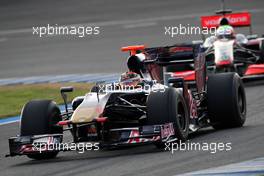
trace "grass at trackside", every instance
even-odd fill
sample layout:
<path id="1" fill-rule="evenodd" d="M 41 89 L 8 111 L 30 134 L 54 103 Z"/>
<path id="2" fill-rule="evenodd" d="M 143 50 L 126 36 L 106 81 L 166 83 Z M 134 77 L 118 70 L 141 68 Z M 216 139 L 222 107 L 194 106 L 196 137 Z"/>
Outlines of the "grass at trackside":
<path id="1" fill-rule="evenodd" d="M 25 103 L 31 100 L 36 99 L 50 99 L 54 100 L 58 104 L 63 104 L 63 101 L 60 94 L 60 87 L 65 86 L 72 86 L 74 87 L 74 91 L 72 93 L 68 93 L 69 97 L 68 100 L 71 101 L 74 97 L 82 95 L 90 91 L 92 84 L 86 83 L 48 83 L 46 84 L 41 84 L 23 85 L 1 86 L 0 87 L 0 118 L 18 115 L 20 114 L 21 109 Z"/>

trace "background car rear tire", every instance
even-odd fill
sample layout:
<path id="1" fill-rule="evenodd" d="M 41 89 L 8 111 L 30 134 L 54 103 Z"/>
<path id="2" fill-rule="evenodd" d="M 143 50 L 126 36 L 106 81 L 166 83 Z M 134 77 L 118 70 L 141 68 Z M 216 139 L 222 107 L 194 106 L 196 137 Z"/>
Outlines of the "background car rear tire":
<path id="1" fill-rule="evenodd" d="M 214 74 L 209 76 L 207 85 L 208 111 L 209 118 L 212 125 L 215 129 L 220 129 L 238 127 L 242 127 L 246 119 L 246 97 L 244 87 L 242 82 L 238 74 L 234 73 L 222 73 L 220 74 Z"/>
<path id="2" fill-rule="evenodd" d="M 174 88 L 171 87 L 166 89 L 165 88 L 165 92 L 151 92 L 147 100 L 147 125 L 157 125 L 162 124 L 169 123 L 173 122 L 175 126 L 174 125 L 175 134 L 178 140 L 184 141 L 187 140 L 189 132 L 189 115 L 187 107 L 184 99 L 182 95 Z M 160 148 L 164 146 L 164 144 L 158 143 L 155 145 L 159 148 Z"/>
<path id="3" fill-rule="evenodd" d="M 61 134 L 63 133 L 63 129 L 62 127 L 54 126 L 57 122 L 62 120 L 60 114 L 60 110 L 58 106 L 53 101 L 49 100 L 34 100 L 29 102 L 23 107 L 21 116 L 20 131 L 20 135 L 23 136 L 39 135 L 46 134 Z M 57 153 L 59 152 L 51 152 L 47 153 L 42 153 L 32 154 L 26 155 L 30 158 L 35 159 L 48 159 L 56 157 Z"/>

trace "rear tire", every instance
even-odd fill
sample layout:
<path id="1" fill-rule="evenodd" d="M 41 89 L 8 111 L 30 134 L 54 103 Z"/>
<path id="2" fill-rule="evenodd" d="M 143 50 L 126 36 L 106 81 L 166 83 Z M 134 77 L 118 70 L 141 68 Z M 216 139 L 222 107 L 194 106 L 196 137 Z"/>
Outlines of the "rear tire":
<path id="1" fill-rule="evenodd" d="M 258 63 L 261 64 L 259 63 L 263 64 L 264 62 L 264 40 L 261 40 L 260 53 L 260 58 L 257 63 Z"/>
<path id="2" fill-rule="evenodd" d="M 182 95 L 174 88 L 170 87 L 170 88 L 165 89 L 165 92 L 153 92 L 149 94 L 147 101 L 147 125 L 158 125 L 168 123 L 174 123 L 175 136 L 176 136 L 178 140 L 184 141 L 187 140 L 189 132 L 189 115 L 187 107 L 184 99 Z M 160 148 L 164 146 L 164 143 L 156 143 L 156 147 Z"/>
<path id="3" fill-rule="evenodd" d="M 21 116 L 20 131 L 20 135 L 23 136 L 39 135 L 48 134 L 62 134 L 63 132 L 63 128 L 61 127 L 54 126 L 57 122 L 62 120 L 60 114 L 60 110 L 57 105 L 53 101 L 49 100 L 34 100 L 29 102 L 23 107 L 23 108 Z M 26 155 L 30 158 L 35 159 L 48 159 L 56 157 L 57 153 L 59 152 L 51 152 L 47 153 L 42 153 L 32 154 Z"/>
<path id="4" fill-rule="evenodd" d="M 220 129 L 238 127 L 242 127 L 246 119 L 246 97 L 244 87 L 242 82 L 238 74 L 234 73 L 222 73 L 220 74 L 209 75 L 207 86 L 208 109 L 208 113 L 210 121 L 212 125 L 215 129 Z"/>

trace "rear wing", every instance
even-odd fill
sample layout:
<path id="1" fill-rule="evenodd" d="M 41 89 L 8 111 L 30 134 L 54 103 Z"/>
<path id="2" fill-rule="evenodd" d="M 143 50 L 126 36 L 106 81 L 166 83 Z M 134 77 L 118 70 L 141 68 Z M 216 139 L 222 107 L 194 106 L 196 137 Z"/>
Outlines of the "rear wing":
<path id="1" fill-rule="evenodd" d="M 231 26 L 236 27 L 249 27 L 249 31 L 251 35 L 252 33 L 251 18 L 251 14 L 248 12 L 241 12 L 237 13 L 228 13 L 230 14 L 223 13 L 222 15 L 204 16 L 200 16 L 201 26 L 203 30 L 208 29 L 206 30 L 214 28 L 216 29 L 219 25 L 221 19 L 223 18 L 227 18 Z"/>
<path id="2" fill-rule="evenodd" d="M 193 63 L 196 56 L 198 52 L 201 52 L 201 43 L 194 44 L 192 43 L 183 43 L 181 44 L 177 44 L 170 46 L 156 47 L 150 48 L 146 48 L 145 45 L 135 45 L 123 47 L 122 46 L 121 51 L 128 51 L 130 52 L 130 56 L 133 56 L 140 53 L 144 53 L 146 57 L 147 58 L 142 61 L 146 63 L 154 63 L 160 65 L 170 65 L 182 63 L 180 64 L 186 64 Z"/>
<path id="3" fill-rule="evenodd" d="M 199 63 L 201 59 L 199 59 L 201 55 L 201 53 L 203 53 L 202 49 L 201 44 L 177 44 L 175 45 L 163 47 L 149 48 L 145 48 L 145 54 L 148 56 L 146 60 L 144 60 L 145 64 L 152 63 L 161 66 L 162 70 L 162 75 L 161 75 L 163 82 L 163 84 L 167 85 L 174 71 L 173 71 L 169 69 L 175 68 L 175 66 L 179 68 L 189 68 L 192 63 L 196 66 L 198 61 Z M 195 79 L 200 77 L 198 75 Z M 196 68 L 195 71 L 196 73 Z"/>
<path id="4" fill-rule="evenodd" d="M 204 16 L 201 17 L 201 26 L 204 28 L 209 28 L 209 29 L 214 27 L 218 27 L 219 25 L 220 20 L 224 17 L 227 18 L 231 26 L 236 27 L 250 27 L 251 25 L 251 14 L 248 12 L 241 12 L 239 13 L 233 13 L 222 15 Z"/>
<path id="5" fill-rule="evenodd" d="M 154 62 L 157 64 L 162 66 L 180 64 L 187 64 L 194 63 L 194 59 L 198 53 L 197 48 L 200 48 L 198 44 L 176 44 L 176 45 L 161 47 L 149 48 L 145 48 L 145 53 L 148 57 L 146 58 L 149 58 L 145 60 L 145 63 L 149 63 Z"/>
<path id="6" fill-rule="evenodd" d="M 138 70 L 136 72 L 143 75 L 145 69 L 149 73 L 152 78 L 164 83 L 166 85 L 170 76 L 172 72 L 168 70 L 169 66 L 173 66 L 169 68 L 175 68 L 174 66 L 185 69 L 187 66 L 188 68 L 193 65 L 198 69 L 195 69 L 195 74 L 198 74 L 195 79 L 200 79 L 199 75 L 204 74 L 199 72 L 199 70 L 205 71 L 199 67 L 205 67 L 203 60 L 205 60 L 204 49 L 201 45 L 201 43 L 185 43 L 181 44 L 176 44 L 171 46 L 147 48 L 143 45 L 139 45 L 123 47 L 120 49 L 123 51 L 130 51 L 130 55 L 127 62 L 128 68 L 131 70 Z M 140 53 L 144 56 L 142 60 L 141 56 Z M 199 83 L 199 81 L 196 82 Z"/>

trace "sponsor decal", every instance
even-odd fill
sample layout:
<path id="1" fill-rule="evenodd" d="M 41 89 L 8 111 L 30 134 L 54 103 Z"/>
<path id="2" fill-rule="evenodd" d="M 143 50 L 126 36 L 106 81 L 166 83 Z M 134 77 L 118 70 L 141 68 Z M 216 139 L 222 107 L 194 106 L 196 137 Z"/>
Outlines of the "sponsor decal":
<path id="1" fill-rule="evenodd" d="M 155 136 L 151 138 L 139 138 L 140 134 L 139 130 L 131 130 L 129 137 L 132 139 L 130 139 L 126 142 L 130 144 L 133 143 L 142 143 L 152 141 L 156 141 L 160 140 L 160 136 Z"/>
<path id="2" fill-rule="evenodd" d="M 189 102 L 190 100 L 190 118 L 193 119 L 198 118 L 197 112 L 197 108 L 196 103 L 192 96 L 189 96 L 190 98 Z"/>
<path id="3" fill-rule="evenodd" d="M 224 16 L 220 15 L 208 16 L 202 16 L 201 19 L 201 26 L 204 28 L 211 28 L 218 27 L 219 25 L 220 20 L 224 17 L 227 18 L 231 26 L 237 27 L 250 26 L 251 24 L 251 16 L 249 12 L 240 12 L 242 13 L 237 13 L 227 14 Z"/>
<path id="4" fill-rule="evenodd" d="M 135 143 L 146 142 L 147 140 L 148 139 L 139 138 L 140 135 L 139 130 L 132 130 L 130 133 L 129 137 L 132 138 L 128 140 L 127 143 Z"/>
<path id="5" fill-rule="evenodd" d="M 169 124 L 162 125 L 161 128 L 161 137 L 162 139 L 167 138 L 175 134 L 174 130 L 173 123 L 169 123 Z"/>

